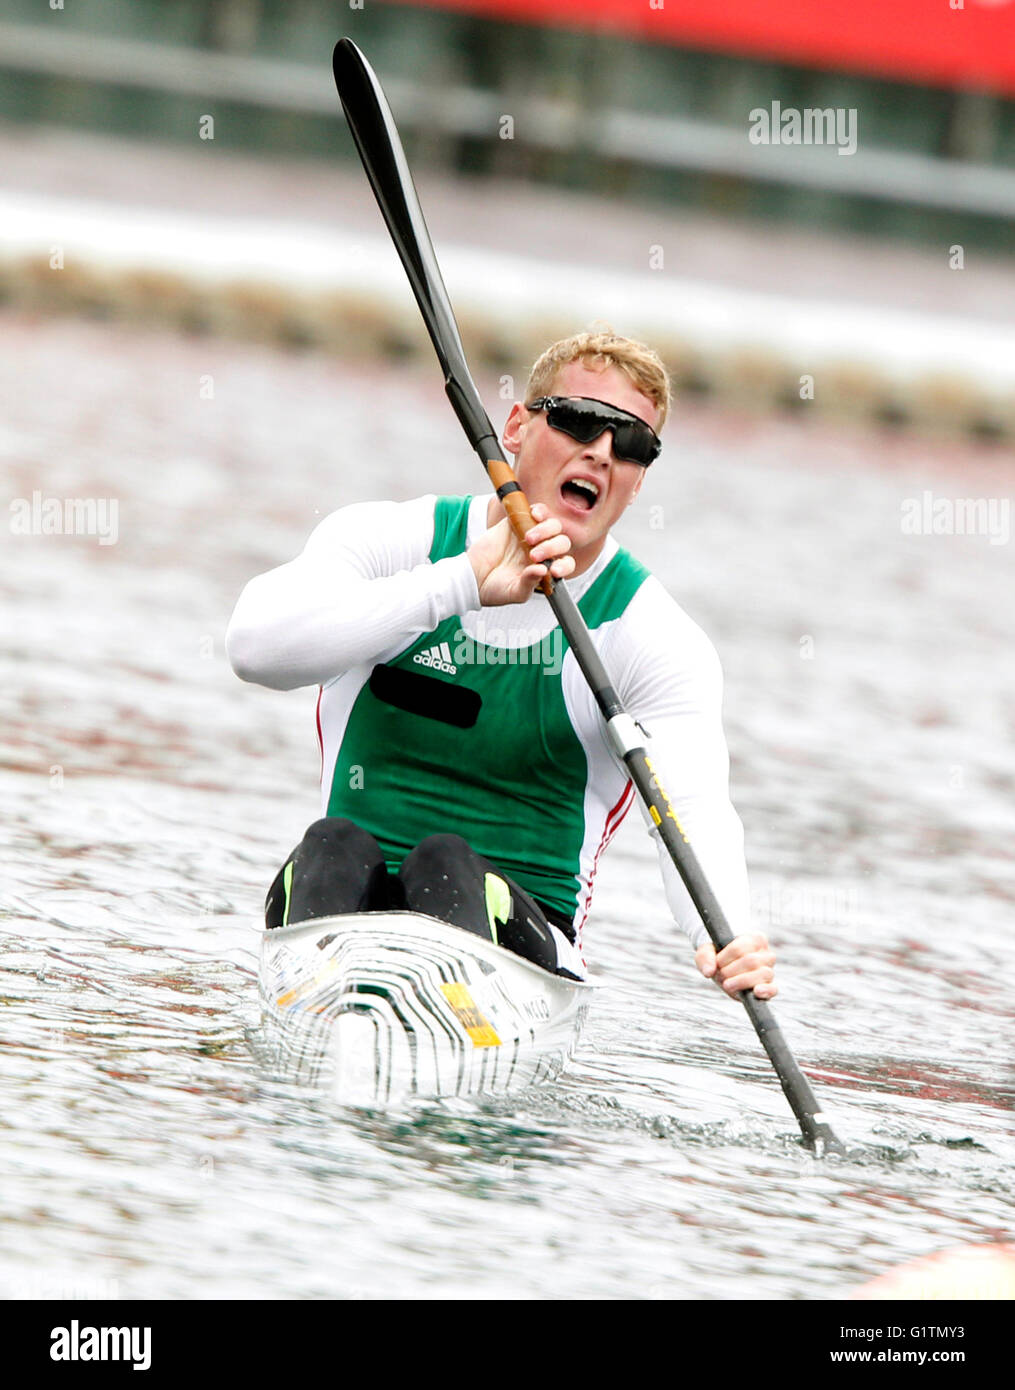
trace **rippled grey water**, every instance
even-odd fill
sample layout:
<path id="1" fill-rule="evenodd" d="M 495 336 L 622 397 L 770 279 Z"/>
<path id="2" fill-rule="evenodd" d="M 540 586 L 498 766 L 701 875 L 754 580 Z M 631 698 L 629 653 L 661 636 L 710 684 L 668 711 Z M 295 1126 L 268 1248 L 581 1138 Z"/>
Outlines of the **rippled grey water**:
<path id="1" fill-rule="evenodd" d="M 695 975 L 686 943 L 669 923 L 650 844 L 632 815 L 603 870 L 587 947 L 603 985 L 580 1053 L 560 1083 L 512 1102 L 422 1104 L 398 1111 L 342 1111 L 270 1079 L 252 1051 L 258 911 L 269 876 L 318 808 L 312 691 L 282 696 L 240 685 L 222 657 L 224 623 L 246 578 L 295 554 L 318 515 L 352 500 L 482 488 L 432 368 L 386 370 L 123 328 L 6 318 L 1 322 L 3 498 L 116 498 L 117 543 L 86 536 L 4 535 L 2 930 L 0 941 L 1 1294 L 180 1298 L 325 1297 L 837 1298 L 906 1259 L 1011 1235 L 1011 922 L 1015 888 L 1015 691 L 1012 547 L 979 535 L 903 535 L 899 517 L 906 498 L 1012 497 L 1012 461 L 991 450 L 678 410 L 660 460 L 621 534 L 715 639 L 725 665 L 735 798 L 746 824 L 756 915 L 780 948 L 779 1019 L 853 1154 L 817 1163 L 801 1149 L 795 1123 L 743 1013 Z"/>

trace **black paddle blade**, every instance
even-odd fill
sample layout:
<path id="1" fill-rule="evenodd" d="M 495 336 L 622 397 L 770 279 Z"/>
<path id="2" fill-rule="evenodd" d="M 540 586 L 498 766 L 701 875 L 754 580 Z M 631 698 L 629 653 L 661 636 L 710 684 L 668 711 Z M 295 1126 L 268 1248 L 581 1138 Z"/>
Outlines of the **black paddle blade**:
<path id="1" fill-rule="evenodd" d="M 346 118 L 372 189 L 407 274 L 444 373 L 449 397 L 474 447 L 494 433 L 468 368 L 458 326 L 453 313 L 395 123 L 379 81 L 355 42 L 345 37 L 336 44 L 333 55 L 333 73 Z"/>

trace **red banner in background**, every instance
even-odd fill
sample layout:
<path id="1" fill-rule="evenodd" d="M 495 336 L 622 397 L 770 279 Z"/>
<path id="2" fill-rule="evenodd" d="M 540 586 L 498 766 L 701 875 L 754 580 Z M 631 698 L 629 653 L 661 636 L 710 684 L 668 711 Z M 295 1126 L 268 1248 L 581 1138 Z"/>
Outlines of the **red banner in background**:
<path id="1" fill-rule="evenodd" d="M 829 69 L 870 74 L 916 83 L 1015 93 L 1015 0 L 401 0 L 540 26 L 614 32 L 632 38 Z"/>

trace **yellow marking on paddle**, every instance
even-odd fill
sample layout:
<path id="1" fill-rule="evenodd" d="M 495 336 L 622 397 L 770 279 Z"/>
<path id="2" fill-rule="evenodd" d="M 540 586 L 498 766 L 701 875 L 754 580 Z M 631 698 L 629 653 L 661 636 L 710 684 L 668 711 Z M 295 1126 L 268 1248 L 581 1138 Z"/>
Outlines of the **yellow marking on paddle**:
<path id="1" fill-rule="evenodd" d="M 650 758 L 645 754 L 645 764 L 652 775 L 652 785 L 657 789 L 666 808 L 666 817 L 672 819 L 685 843 L 691 844 L 674 811 L 668 796 Z M 661 824 L 661 819 L 655 807 L 650 807 L 650 812 L 654 821 L 657 826 Z"/>
<path id="2" fill-rule="evenodd" d="M 476 1047 L 501 1046 L 501 1040 L 492 1026 L 478 1009 L 467 986 L 460 982 L 444 983 L 441 988 L 451 1007 L 469 1035 Z"/>

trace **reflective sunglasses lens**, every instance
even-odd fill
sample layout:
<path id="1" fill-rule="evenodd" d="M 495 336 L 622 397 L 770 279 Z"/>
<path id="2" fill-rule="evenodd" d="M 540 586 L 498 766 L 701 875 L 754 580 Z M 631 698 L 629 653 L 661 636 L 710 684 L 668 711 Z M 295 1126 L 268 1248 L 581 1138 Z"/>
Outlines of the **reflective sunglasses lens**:
<path id="1" fill-rule="evenodd" d="M 578 398 L 574 399 L 559 399 L 547 408 L 547 421 L 549 425 L 582 443 L 590 443 L 609 428 L 613 436 L 613 451 L 618 459 L 648 467 L 658 454 L 660 446 L 656 436 L 649 426 L 595 401 Z"/>
<path id="2" fill-rule="evenodd" d="M 632 423 L 617 424 L 613 429 L 614 451 L 619 459 L 647 466 L 653 461 L 657 454 L 656 440 L 645 425 L 640 426 Z"/>
<path id="3" fill-rule="evenodd" d="M 574 438 L 579 442 L 588 443 L 597 438 L 607 426 L 608 422 L 602 418 L 598 410 L 589 410 L 577 404 L 569 402 L 562 402 L 551 407 L 547 412 L 547 420 L 550 425 Z"/>

